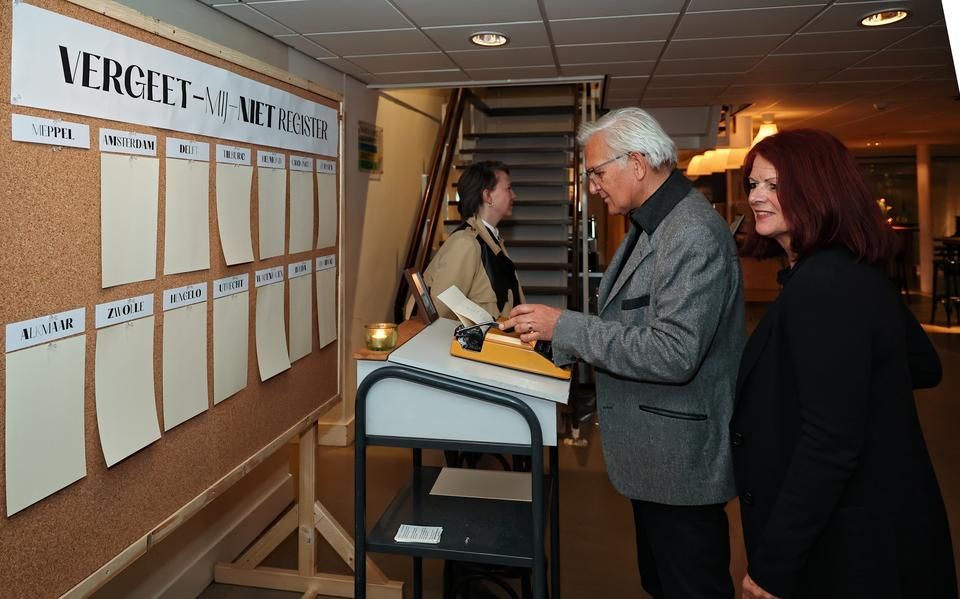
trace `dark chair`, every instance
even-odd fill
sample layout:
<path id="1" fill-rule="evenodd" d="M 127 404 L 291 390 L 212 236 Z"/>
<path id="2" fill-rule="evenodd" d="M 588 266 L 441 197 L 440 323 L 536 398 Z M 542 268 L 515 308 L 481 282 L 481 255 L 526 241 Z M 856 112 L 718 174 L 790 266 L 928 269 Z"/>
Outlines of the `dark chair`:
<path id="1" fill-rule="evenodd" d="M 950 327 L 954 310 L 957 310 L 958 321 L 960 318 L 960 273 L 960 243 L 941 243 L 934 246 L 933 275 L 933 291 L 930 323 L 934 325 L 938 306 L 943 304 L 946 317 L 946 327 Z"/>

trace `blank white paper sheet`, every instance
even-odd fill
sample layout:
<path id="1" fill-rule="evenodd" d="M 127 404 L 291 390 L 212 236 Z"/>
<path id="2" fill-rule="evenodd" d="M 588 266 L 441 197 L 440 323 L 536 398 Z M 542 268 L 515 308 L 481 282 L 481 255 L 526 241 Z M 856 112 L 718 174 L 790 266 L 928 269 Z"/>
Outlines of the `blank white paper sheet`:
<path id="1" fill-rule="evenodd" d="M 308 275 L 290 278 L 290 322 L 289 329 L 290 349 L 290 361 L 293 362 L 311 353 L 312 349 L 312 277 Z"/>
<path id="2" fill-rule="evenodd" d="M 166 158 L 165 196 L 164 275 L 210 269 L 209 236 L 209 162 Z"/>
<path id="3" fill-rule="evenodd" d="M 259 256 L 261 260 L 282 255 L 284 251 L 286 210 L 286 170 L 270 168 L 258 167 L 258 203 L 259 225 Z"/>
<path id="4" fill-rule="evenodd" d="M 289 253 L 295 253 L 313 250 L 314 213 L 313 208 L 313 185 L 311 173 L 300 171 L 290 171 L 290 185 L 291 205 Z"/>
<path id="5" fill-rule="evenodd" d="M 284 282 L 279 282 L 257 288 L 256 305 L 256 348 L 260 378 L 264 381 L 290 368 L 291 365 L 286 343 L 284 320 Z"/>
<path id="6" fill-rule="evenodd" d="M 250 219 L 251 219 L 250 204 L 253 166 L 217 163 L 216 186 L 217 218 L 222 250 L 227 265 L 234 265 L 253 261 Z"/>
<path id="7" fill-rule="evenodd" d="M 214 299 L 213 321 L 214 404 L 219 403 L 245 388 L 247 384 L 248 368 L 249 302 L 249 292 L 243 292 L 236 294 Z"/>
<path id="8" fill-rule="evenodd" d="M 101 153 L 101 286 L 105 288 L 132 282 L 155 279 L 158 225 L 159 164 L 158 158 L 115 154 Z"/>
<path id="9" fill-rule="evenodd" d="M 318 199 L 318 225 L 317 248 L 320 249 L 335 246 L 337 239 L 337 208 L 336 175 L 317 173 Z"/>
<path id="10" fill-rule="evenodd" d="M 6 514 L 10 516 L 80 479 L 85 476 L 84 411 L 84 368 L 86 335 L 80 335 L 6 354 L 5 410 Z"/>
<path id="11" fill-rule="evenodd" d="M 153 360 L 154 352 L 154 316 L 139 319 L 107 327 L 97 331 L 95 370 L 95 386 L 97 418 L 101 444 L 107 466 L 110 467 L 160 438 L 160 434 L 155 395 Z"/>
<path id="12" fill-rule="evenodd" d="M 204 302 L 166 311 L 163 320 L 163 357 L 162 390 L 164 431 L 167 431 L 208 409 L 207 380 L 207 304 Z"/>
<path id="13" fill-rule="evenodd" d="M 337 339 L 336 299 L 336 268 L 330 268 L 325 270 L 317 270 L 316 275 L 316 286 L 319 348 L 322 348 Z"/>

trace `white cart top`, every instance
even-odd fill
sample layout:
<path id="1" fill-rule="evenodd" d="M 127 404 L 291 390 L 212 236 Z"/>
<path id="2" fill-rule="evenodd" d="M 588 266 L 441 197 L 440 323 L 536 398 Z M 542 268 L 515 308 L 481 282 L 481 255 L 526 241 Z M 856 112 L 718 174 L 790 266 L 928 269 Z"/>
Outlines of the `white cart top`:
<path id="1" fill-rule="evenodd" d="M 455 328 L 459 322 L 441 318 L 430 325 L 388 356 L 390 362 L 473 382 L 490 387 L 565 404 L 568 400 L 570 382 L 568 381 L 465 359 L 450 355 L 450 346 Z"/>

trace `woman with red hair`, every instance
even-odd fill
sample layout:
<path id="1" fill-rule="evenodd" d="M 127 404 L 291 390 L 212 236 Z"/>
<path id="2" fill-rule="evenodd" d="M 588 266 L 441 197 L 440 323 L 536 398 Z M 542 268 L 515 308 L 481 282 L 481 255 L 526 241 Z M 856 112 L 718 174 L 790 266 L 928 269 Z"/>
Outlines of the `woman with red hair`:
<path id="1" fill-rule="evenodd" d="M 853 157 L 840 141 L 826 132 L 804 129 L 783 132 L 760 141 L 747 156 L 745 185 L 756 224 L 743 250 L 753 256 L 785 255 L 790 265 L 778 277 L 783 289 L 748 341 L 741 362 L 730 433 L 748 563 L 742 594 L 746 599 L 795 598 L 956 598 L 958 594 L 951 540 L 943 501 L 921 430 L 912 389 L 936 386 L 941 378 L 941 366 L 933 346 L 880 267 L 895 251 L 895 239 Z"/>

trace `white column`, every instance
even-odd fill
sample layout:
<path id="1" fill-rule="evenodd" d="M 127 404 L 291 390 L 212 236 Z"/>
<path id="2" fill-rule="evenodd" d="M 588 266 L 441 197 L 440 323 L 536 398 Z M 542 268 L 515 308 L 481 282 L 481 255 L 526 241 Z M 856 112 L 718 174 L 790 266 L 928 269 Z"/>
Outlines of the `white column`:
<path id="1" fill-rule="evenodd" d="M 916 151 L 917 192 L 918 202 L 920 274 L 920 282 L 921 292 L 927 294 L 932 293 L 933 275 L 933 229 L 930 190 L 930 149 L 928 144 L 918 144 Z"/>

